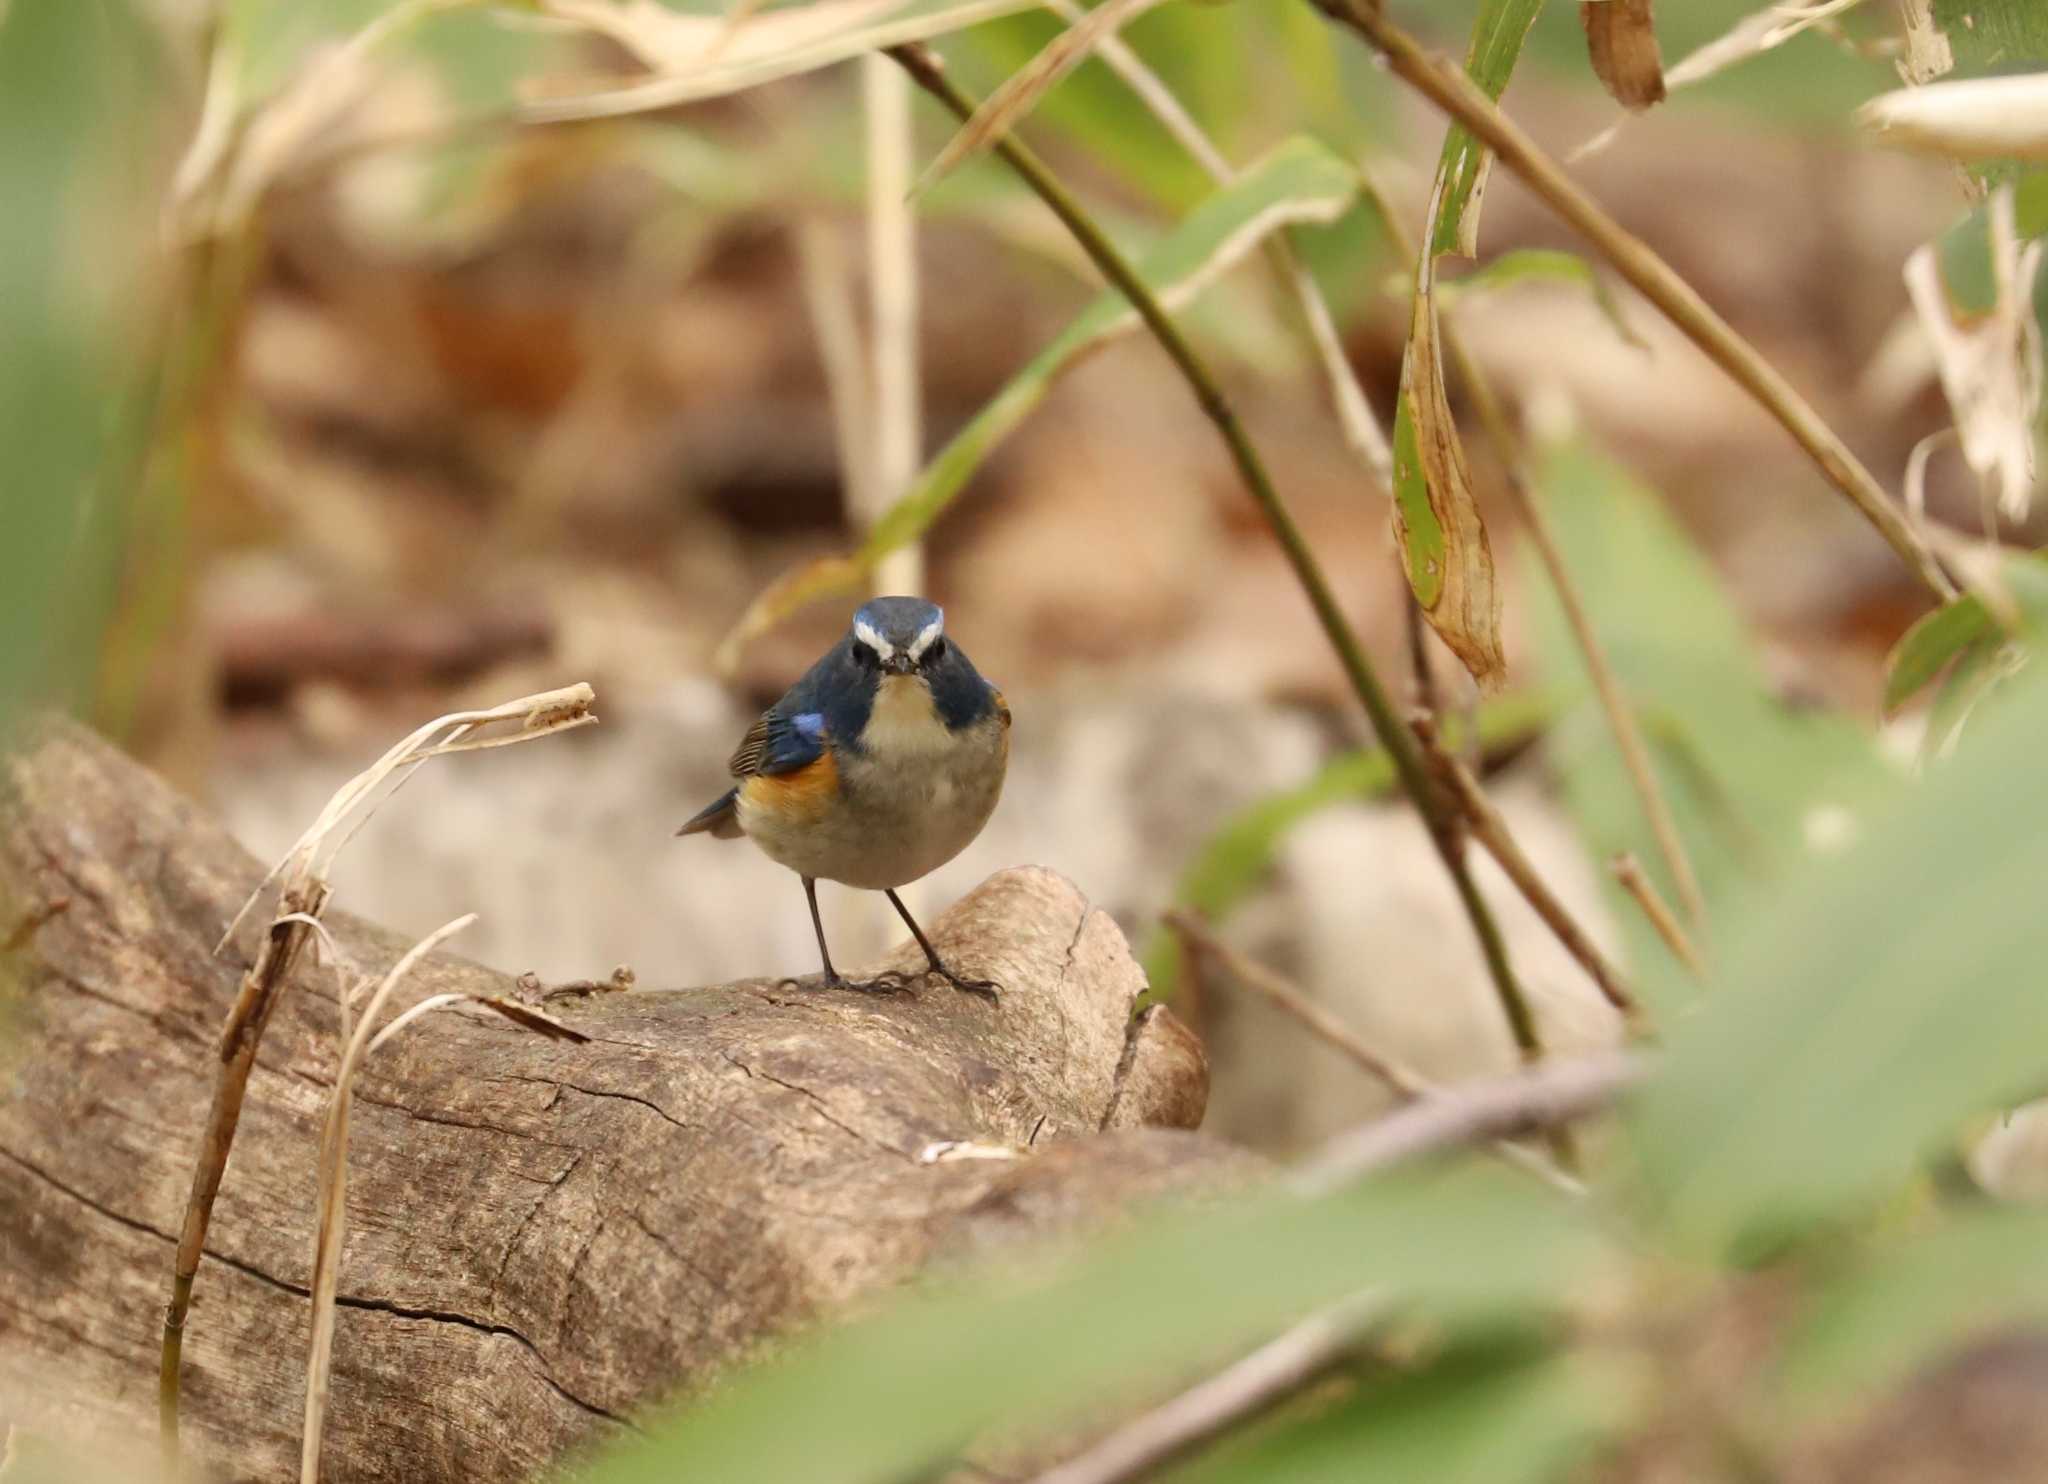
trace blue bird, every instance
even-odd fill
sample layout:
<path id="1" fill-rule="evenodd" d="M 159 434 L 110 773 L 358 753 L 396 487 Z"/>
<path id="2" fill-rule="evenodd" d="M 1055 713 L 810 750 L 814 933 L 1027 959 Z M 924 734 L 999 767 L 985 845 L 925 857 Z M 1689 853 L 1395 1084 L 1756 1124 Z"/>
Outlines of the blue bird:
<path id="1" fill-rule="evenodd" d="M 1001 694 L 945 634 L 942 609 L 919 598 L 874 598 L 856 612 L 849 632 L 753 725 L 728 762 L 737 785 L 686 823 L 677 834 L 708 833 L 720 839 L 745 836 L 803 880 L 828 986 L 882 992 L 908 987 L 905 976 L 893 972 L 863 983 L 844 980 L 832 965 L 817 905 L 818 878 L 885 893 L 927 956 L 930 972 L 961 990 L 995 999 L 995 983 L 963 977 L 945 964 L 894 890 L 950 861 L 979 834 L 995 807 L 1006 772 L 1011 716 Z"/>

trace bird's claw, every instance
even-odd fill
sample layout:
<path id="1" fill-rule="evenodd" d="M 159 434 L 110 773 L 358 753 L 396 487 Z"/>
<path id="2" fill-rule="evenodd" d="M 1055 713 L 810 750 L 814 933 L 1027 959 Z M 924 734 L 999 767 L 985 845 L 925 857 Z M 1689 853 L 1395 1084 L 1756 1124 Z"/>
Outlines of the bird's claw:
<path id="1" fill-rule="evenodd" d="M 886 971 L 866 980 L 849 980 L 835 975 L 827 981 L 827 987 L 868 994 L 887 995 L 902 993 L 913 993 L 914 976 L 907 975 L 899 971 Z"/>
<path id="2" fill-rule="evenodd" d="M 1000 1005 L 1000 986 L 993 981 L 968 977 L 943 966 L 933 966 L 927 973 L 945 980 L 956 990 L 987 999 L 993 1005 Z"/>

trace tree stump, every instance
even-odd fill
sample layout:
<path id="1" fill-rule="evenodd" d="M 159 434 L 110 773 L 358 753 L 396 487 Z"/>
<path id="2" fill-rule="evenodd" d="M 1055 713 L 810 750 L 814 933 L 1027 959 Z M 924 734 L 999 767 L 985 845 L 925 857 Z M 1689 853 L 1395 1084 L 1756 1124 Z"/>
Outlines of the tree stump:
<path id="1" fill-rule="evenodd" d="M 1005 986 L 999 1007 L 934 980 L 913 995 L 875 996 L 766 981 L 595 994 L 549 1007 L 590 1040 L 553 1042 L 470 1008 L 427 1016 L 370 1059 L 357 1083 L 325 1473 L 330 1480 L 511 1480 L 628 1425 L 632 1411 L 925 1266 L 1018 1238 L 1103 1220 L 1138 1197 L 1235 1185 L 1256 1167 L 1252 1157 L 1195 1135 L 1207 1089 L 1201 1047 L 1163 1008 L 1130 1015 L 1144 980 L 1115 924 L 1055 873 L 1029 867 L 996 874 L 932 925 L 949 962 Z M 0 1109 L 0 1421 L 66 1437 L 153 1433 L 159 1331 L 171 1260 L 217 1066 L 220 1028 L 262 924 L 253 924 L 217 957 L 213 945 L 262 870 L 197 808 L 87 732 L 51 723 L 6 760 L 0 806 L 0 938 L 13 987 Z M 223 1478 L 276 1480 L 296 1473 L 307 1344 L 316 1147 L 337 1061 L 335 974 L 306 954 L 295 969 L 265 1036 L 201 1266 L 184 1349 L 185 1452 Z M 444 954 L 427 958 L 399 994 L 399 1007 L 449 989 L 515 996 L 507 976 Z M 408 946 L 391 933 L 331 910 L 325 919 L 348 959 L 378 973 Z M 945 1159 L 946 1145 L 1004 1146 L 1014 1157 Z M 883 966 L 913 968 L 923 960 L 910 946 Z"/>

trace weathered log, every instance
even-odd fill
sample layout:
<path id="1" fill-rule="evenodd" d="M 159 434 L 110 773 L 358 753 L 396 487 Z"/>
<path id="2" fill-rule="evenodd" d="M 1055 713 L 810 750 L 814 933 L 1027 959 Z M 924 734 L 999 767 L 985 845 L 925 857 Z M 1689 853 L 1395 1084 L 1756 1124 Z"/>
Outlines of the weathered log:
<path id="1" fill-rule="evenodd" d="M 1143 979 L 1114 923 L 1050 871 L 1000 872 L 937 920 L 932 934 L 954 964 L 1006 986 L 1000 1007 L 934 982 L 916 994 L 882 997 L 756 980 L 710 988 L 599 993 L 549 1007 L 592 1039 L 550 1042 L 479 1011 L 431 1015 L 371 1059 L 357 1085 L 326 1470 L 330 1480 L 509 1480 L 621 1427 L 634 1409 L 934 1260 L 1104 1216 L 1147 1194 L 1238 1181 L 1253 1162 L 1197 1135 L 1207 1073 L 1195 1039 L 1163 1010 L 1129 1015 Z M 202 812 L 88 733 L 50 725 L 7 761 L 0 810 L 0 938 L 17 991 L 0 1102 L 0 1419 L 63 1435 L 140 1434 L 153 1428 L 158 1328 L 172 1251 L 217 1064 L 219 1030 L 256 929 L 216 956 L 213 943 L 261 872 Z M 185 1449 L 225 1478 L 292 1478 L 299 1446 L 318 1131 L 337 1060 L 333 974 L 306 956 L 267 1030 L 210 1234 L 184 1350 Z M 448 990 L 514 994 L 502 974 L 440 954 L 412 976 L 403 1003 Z M 383 970 L 406 946 L 390 932 L 329 912 L 341 950 L 366 971 Z M 947 1141 L 1010 1146 L 1018 1158 L 929 1159 Z"/>

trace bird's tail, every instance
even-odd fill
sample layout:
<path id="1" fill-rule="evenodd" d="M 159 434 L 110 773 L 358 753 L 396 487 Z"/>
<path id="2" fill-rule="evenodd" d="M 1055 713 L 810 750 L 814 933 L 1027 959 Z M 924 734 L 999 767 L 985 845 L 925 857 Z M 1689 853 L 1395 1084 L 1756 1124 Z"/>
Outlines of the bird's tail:
<path id="1" fill-rule="evenodd" d="M 694 816 L 676 832 L 678 837 L 707 831 L 717 838 L 737 838 L 742 834 L 736 814 L 737 787 L 728 792 Z"/>

